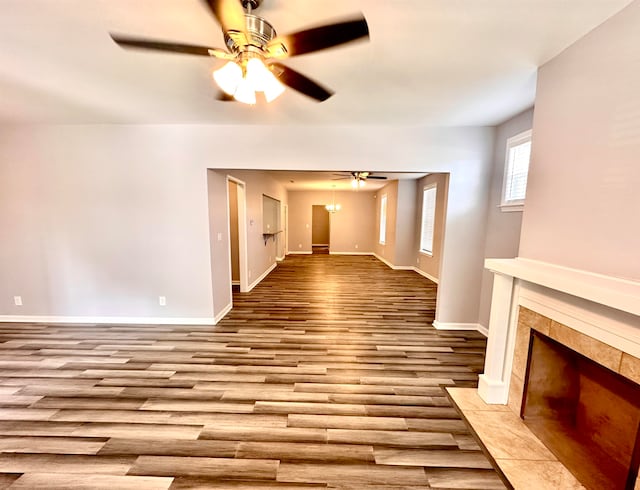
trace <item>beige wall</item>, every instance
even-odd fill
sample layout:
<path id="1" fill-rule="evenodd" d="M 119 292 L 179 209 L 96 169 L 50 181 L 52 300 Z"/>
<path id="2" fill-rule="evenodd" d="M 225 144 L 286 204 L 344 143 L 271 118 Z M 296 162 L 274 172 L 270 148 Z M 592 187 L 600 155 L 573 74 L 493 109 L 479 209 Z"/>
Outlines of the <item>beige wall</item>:
<path id="1" fill-rule="evenodd" d="M 396 215 L 395 250 L 393 264 L 397 266 L 408 267 L 412 267 L 416 265 L 416 258 L 417 250 L 415 246 L 417 202 L 417 182 L 413 180 L 399 180 L 398 183 Z"/>
<path id="2" fill-rule="evenodd" d="M 417 265 L 417 268 L 426 273 L 434 279 L 439 280 L 445 229 L 447 201 L 448 197 L 448 174 L 438 173 L 433 173 L 419 180 L 416 185 L 417 191 L 417 210 L 415 220 L 415 227 L 416 231 L 414 241 L 414 247 Z M 431 255 L 419 252 L 420 247 L 421 227 L 423 199 L 423 192 L 424 188 L 435 183 L 437 187 L 436 196 L 436 204 L 433 245 L 433 254 Z"/>
<path id="3" fill-rule="evenodd" d="M 640 55 L 639 29 L 640 23 L 640 1 L 637 0 L 540 68 L 534 121 L 532 157 L 520 244 L 520 256 L 593 272 L 638 280 L 640 276 Z"/>
<path id="4" fill-rule="evenodd" d="M 325 205 L 312 205 L 312 245 L 329 245 L 330 241 L 330 217 L 329 213 L 325 207 Z"/>
<path id="5" fill-rule="evenodd" d="M 335 193 L 335 202 L 341 204 L 341 210 L 335 213 L 330 214 L 330 251 L 334 253 L 373 253 L 373 241 L 375 217 L 375 202 L 372 192 L 354 191 L 340 191 Z M 288 195 L 289 213 L 289 246 L 290 252 L 311 252 L 312 224 L 312 206 L 330 204 L 333 198 L 331 191 L 290 191 Z"/>
<path id="6" fill-rule="evenodd" d="M 396 251 L 396 222 L 398 199 L 398 180 L 393 180 L 380 189 L 375 193 L 376 205 L 374 243 L 375 253 L 390 263 L 395 265 L 394 263 Z M 382 200 L 384 195 L 387 197 L 386 212 L 386 224 L 385 243 L 381 244 L 379 239 L 380 235 L 381 206 Z"/>
<path id="7" fill-rule="evenodd" d="M 494 164 L 492 174 L 486 230 L 485 251 L 485 258 L 512 258 L 518 256 L 523 211 L 511 212 L 502 212 L 499 206 L 501 202 L 504 177 L 507 139 L 532 128 L 533 120 L 533 109 L 529 109 L 514 117 L 497 127 L 494 154 Z M 479 319 L 481 325 L 488 327 L 493 283 L 493 273 L 485 269 L 483 273 Z"/>

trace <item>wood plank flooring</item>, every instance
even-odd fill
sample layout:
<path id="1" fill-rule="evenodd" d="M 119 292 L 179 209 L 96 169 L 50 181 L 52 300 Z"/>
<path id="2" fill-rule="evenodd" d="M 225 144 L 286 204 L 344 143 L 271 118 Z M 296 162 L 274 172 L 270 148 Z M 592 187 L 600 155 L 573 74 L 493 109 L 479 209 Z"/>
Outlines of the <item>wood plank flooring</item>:
<path id="1" fill-rule="evenodd" d="M 442 332 L 432 328 L 437 286 L 412 271 L 393 271 L 371 256 L 311 255 L 287 258 L 252 293 L 234 295 L 234 310 L 216 327 L 173 326 L 0 324 L 0 488 L 25 489 L 281 489 L 390 490 L 411 489 L 500 489 L 505 488 L 442 390 L 442 386 L 474 386 L 483 364 L 485 338 L 474 332 Z"/>

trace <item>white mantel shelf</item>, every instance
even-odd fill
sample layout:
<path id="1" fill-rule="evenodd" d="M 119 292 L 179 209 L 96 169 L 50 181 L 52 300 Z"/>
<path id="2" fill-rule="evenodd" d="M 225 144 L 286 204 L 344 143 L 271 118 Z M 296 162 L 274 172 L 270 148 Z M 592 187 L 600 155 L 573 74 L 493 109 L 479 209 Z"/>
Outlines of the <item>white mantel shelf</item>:
<path id="1" fill-rule="evenodd" d="M 516 278 L 533 283 L 613 308 L 635 315 L 640 317 L 640 282 L 578 270 L 529 259 L 517 258 L 513 259 L 485 259 L 485 267 L 493 272 Z"/>

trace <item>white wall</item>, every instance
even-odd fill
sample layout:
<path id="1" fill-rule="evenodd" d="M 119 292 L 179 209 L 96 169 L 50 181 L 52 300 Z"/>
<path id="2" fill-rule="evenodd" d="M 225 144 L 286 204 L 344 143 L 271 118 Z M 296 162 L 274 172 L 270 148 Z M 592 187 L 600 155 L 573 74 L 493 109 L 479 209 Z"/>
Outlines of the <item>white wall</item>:
<path id="1" fill-rule="evenodd" d="M 207 209 L 207 182 L 204 167 L 182 159 L 171 138 L 159 138 L 148 128 L 106 129 L 49 127 L 5 128 L 0 133 L 0 315 L 104 317 L 147 317 L 211 319 L 213 314 Z M 22 295 L 24 306 L 13 305 L 13 295 Z M 167 305 L 162 307 L 157 299 L 166 295 Z"/>
<path id="2" fill-rule="evenodd" d="M 0 129 L 0 224 L 4 238 L 0 242 L 0 315 L 65 315 L 209 317 L 214 313 L 209 240 L 207 168 L 314 170 L 341 170 L 451 172 L 448 218 L 439 291 L 438 319 L 443 322 L 477 322 L 484 239 L 483 230 L 493 134 L 493 128 L 438 128 L 416 127 L 252 126 L 249 139 L 245 129 L 231 126 L 175 125 L 132 125 L 24 126 Z M 26 304 L 21 308 L 13 306 L 12 296 L 22 293 Z M 156 305 L 159 294 L 167 295 L 167 308 Z"/>
<path id="3" fill-rule="evenodd" d="M 525 131 L 532 129 L 533 119 L 533 109 L 529 109 L 513 117 L 496 128 L 492 175 L 486 226 L 486 238 L 484 248 L 484 254 L 486 258 L 513 258 L 518 255 L 523 211 L 503 212 L 499 206 L 501 202 L 505 167 L 506 147 L 507 139 Z M 488 328 L 493 284 L 493 273 L 485 269 L 483 273 L 479 318 L 479 323 Z"/>
<path id="4" fill-rule="evenodd" d="M 539 72 L 533 131 L 534 135 L 526 205 L 524 212 L 519 256 L 598 273 L 640 280 L 640 41 L 640 1 L 636 0 L 541 68 Z"/>

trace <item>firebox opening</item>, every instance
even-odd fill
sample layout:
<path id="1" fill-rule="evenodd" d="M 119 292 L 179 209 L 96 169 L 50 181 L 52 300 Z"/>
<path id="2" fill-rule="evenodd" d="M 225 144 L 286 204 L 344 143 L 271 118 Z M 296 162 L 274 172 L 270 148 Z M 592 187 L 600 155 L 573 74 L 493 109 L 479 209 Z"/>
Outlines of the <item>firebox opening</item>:
<path id="1" fill-rule="evenodd" d="M 633 489 L 636 481 L 640 459 L 640 386 L 612 371 L 540 333 L 532 330 L 521 415 L 525 423 L 587 489 Z"/>

